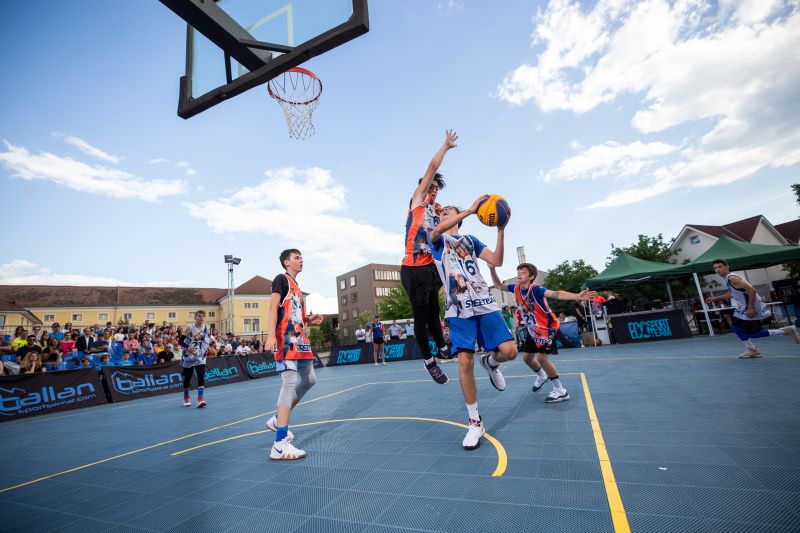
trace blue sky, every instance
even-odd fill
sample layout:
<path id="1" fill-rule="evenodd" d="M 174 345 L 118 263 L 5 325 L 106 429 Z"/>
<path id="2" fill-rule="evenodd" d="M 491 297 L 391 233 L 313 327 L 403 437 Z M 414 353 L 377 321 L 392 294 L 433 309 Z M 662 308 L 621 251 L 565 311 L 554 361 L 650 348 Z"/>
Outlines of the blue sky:
<path id="1" fill-rule="evenodd" d="M 305 142 L 289 139 L 278 107 L 259 87 L 188 120 L 177 118 L 177 82 L 184 69 L 185 24 L 159 2 L 17 2 L 0 18 L 0 47 L 5 75 L 0 82 L 0 170 L 6 224 L 0 255 L 0 283 L 179 285 L 213 287 L 225 286 L 224 253 L 243 257 L 236 280 L 277 274 L 279 250 L 297 245 L 304 253 L 307 265 L 300 281 L 319 311 L 335 311 L 335 275 L 369 262 L 400 263 L 407 200 L 448 127 L 459 131 L 459 146 L 448 154 L 441 170 L 449 182 L 440 199 L 466 207 L 480 193 L 505 195 L 514 211 L 506 240 L 508 276 L 513 270 L 515 247 L 525 245 L 529 259 L 545 270 L 566 259 L 584 259 L 601 270 L 612 243 L 627 246 L 640 234 L 675 236 L 685 223 L 722 224 L 761 213 L 777 224 L 799 215 L 788 185 L 799 180 L 800 124 L 796 87 L 800 84 L 800 12 L 791 2 L 756 0 L 707 4 L 693 1 L 503 2 L 501 7 L 476 1 L 370 1 L 370 33 L 307 63 L 326 85 L 315 118 L 316 134 Z M 463 227 L 493 246 L 495 232 L 470 219 Z"/>

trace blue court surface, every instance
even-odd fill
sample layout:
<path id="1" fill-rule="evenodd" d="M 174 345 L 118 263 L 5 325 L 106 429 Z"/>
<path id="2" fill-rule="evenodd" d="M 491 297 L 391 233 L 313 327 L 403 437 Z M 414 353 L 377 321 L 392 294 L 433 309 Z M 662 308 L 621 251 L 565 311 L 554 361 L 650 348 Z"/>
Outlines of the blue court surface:
<path id="1" fill-rule="evenodd" d="M 274 408 L 280 379 L 276 377 L 211 388 L 206 409 L 183 409 L 179 395 L 154 397 L 1 424 L 4 456 L 0 470 L 0 531 L 352 532 L 467 531 L 495 532 L 632 531 L 789 532 L 800 528 L 800 347 L 783 338 L 758 339 L 763 359 L 738 360 L 741 343 L 730 336 L 563 351 L 555 360 L 572 400 L 551 406 L 543 403 L 550 385 L 533 394 L 531 373 L 520 359 L 504 366 L 509 389 L 495 392 L 478 366 L 479 407 L 493 442 L 487 439 L 472 453 L 461 449 L 466 413 L 457 379 L 457 364 L 443 364 L 452 381 L 443 387 L 431 382 L 420 361 L 318 369 L 318 383 L 294 413 L 292 430 L 308 457 L 299 461 L 270 461 L 267 454 L 274 435 L 263 431 L 265 421 Z"/>

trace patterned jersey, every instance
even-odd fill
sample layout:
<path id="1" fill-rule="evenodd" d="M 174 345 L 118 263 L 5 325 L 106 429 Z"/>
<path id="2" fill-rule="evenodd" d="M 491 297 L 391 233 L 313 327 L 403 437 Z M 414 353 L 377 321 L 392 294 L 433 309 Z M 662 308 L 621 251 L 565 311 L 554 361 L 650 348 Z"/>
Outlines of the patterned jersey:
<path id="1" fill-rule="evenodd" d="M 372 334 L 373 341 L 384 338 L 384 327 L 383 323 L 379 322 L 375 322 L 368 324 Z"/>
<path id="2" fill-rule="evenodd" d="M 181 361 L 182 367 L 189 368 L 194 366 L 206 364 L 206 358 L 209 346 L 210 336 L 208 326 L 204 325 L 199 327 L 193 323 L 184 328 L 184 334 L 187 338 L 188 345 L 183 351 Z"/>
<path id="3" fill-rule="evenodd" d="M 555 314 L 549 307 L 545 294 L 547 290 L 545 287 L 532 283 L 526 290 L 517 284 L 511 284 L 507 286 L 507 290 L 515 294 L 518 310 L 518 317 L 522 326 L 535 338 L 548 338 L 559 328 L 560 324 Z"/>
<path id="4" fill-rule="evenodd" d="M 274 358 L 279 361 L 286 359 L 290 360 L 313 359 L 313 355 L 306 332 L 305 321 L 305 308 L 302 292 L 294 279 L 288 274 L 279 274 L 285 277 L 289 286 L 289 290 L 280 303 L 277 320 L 276 333 L 277 351 Z"/>
<path id="5" fill-rule="evenodd" d="M 406 224 L 405 255 L 401 265 L 412 266 L 422 266 L 434 263 L 428 241 L 428 234 L 439 222 L 439 215 L 442 209 L 440 204 L 432 202 L 428 196 L 424 203 L 408 212 Z"/>
<path id="6" fill-rule="evenodd" d="M 729 280 L 731 276 L 740 276 L 730 273 L 725 278 L 726 286 L 731 295 L 733 304 L 736 308 L 733 314 L 736 317 L 745 320 L 761 320 L 771 317 L 771 312 L 763 303 L 760 296 L 756 293 L 755 301 L 753 307 L 756 314 L 752 317 L 748 317 L 746 312 L 749 302 L 749 295 L 746 291 L 734 287 Z"/>
<path id="7" fill-rule="evenodd" d="M 500 310 L 485 281 L 478 267 L 477 259 L 485 248 L 484 244 L 475 237 L 470 235 L 462 236 L 458 235 L 454 236 L 443 234 L 436 242 L 428 241 L 432 250 L 432 255 L 443 283 L 445 291 L 445 318 L 465 318 L 489 313 Z"/>

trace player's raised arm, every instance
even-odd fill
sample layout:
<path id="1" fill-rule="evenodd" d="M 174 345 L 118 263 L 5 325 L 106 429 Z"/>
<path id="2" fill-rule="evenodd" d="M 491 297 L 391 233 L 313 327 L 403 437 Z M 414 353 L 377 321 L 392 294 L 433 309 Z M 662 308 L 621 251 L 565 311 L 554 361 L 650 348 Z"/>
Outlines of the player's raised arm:
<path id="1" fill-rule="evenodd" d="M 430 186 L 435 174 L 443 162 L 444 157 L 448 150 L 457 146 L 456 142 L 458 138 L 457 132 L 451 130 L 446 130 L 445 141 L 434 155 L 428 166 L 425 173 L 422 178 L 420 183 L 414 192 L 411 201 L 411 209 L 424 203 L 428 194 L 428 190 Z"/>
<path id="2" fill-rule="evenodd" d="M 492 267 L 498 267 L 502 266 L 504 258 L 504 229 L 508 222 L 506 219 L 506 223 L 502 226 L 498 226 L 497 241 L 496 247 L 494 251 L 485 248 L 480 254 L 480 258 L 487 262 Z M 508 216 L 510 220 L 510 210 Z"/>
<path id="3" fill-rule="evenodd" d="M 454 227 L 460 224 L 460 222 L 469 216 L 477 212 L 478 205 L 489 195 L 480 195 L 474 202 L 471 207 L 464 211 L 457 213 L 453 216 L 442 216 L 442 221 L 431 232 L 429 237 L 431 242 L 438 241 L 441 236 Z M 443 210 L 456 210 L 452 207 L 447 207 Z"/>
<path id="4" fill-rule="evenodd" d="M 507 289 L 507 286 L 503 284 L 496 271 L 496 267 L 490 264 L 489 269 L 493 283 L 494 287 L 499 290 L 504 291 Z"/>
<path id="5" fill-rule="evenodd" d="M 552 298 L 560 300 L 568 300 L 587 301 L 597 296 L 597 292 L 585 289 L 579 293 L 574 293 L 567 291 L 560 290 L 558 291 L 549 290 L 545 291 L 544 296 L 547 298 Z"/>

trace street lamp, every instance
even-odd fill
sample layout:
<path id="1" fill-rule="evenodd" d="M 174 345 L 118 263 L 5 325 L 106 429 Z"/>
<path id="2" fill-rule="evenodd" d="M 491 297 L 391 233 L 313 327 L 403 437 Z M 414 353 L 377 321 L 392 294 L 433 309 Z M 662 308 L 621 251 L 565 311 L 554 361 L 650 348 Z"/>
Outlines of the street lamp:
<path id="1" fill-rule="evenodd" d="M 235 257 L 232 255 L 224 255 L 224 261 L 228 266 L 228 311 L 230 330 L 234 335 L 236 334 L 235 330 L 234 301 L 234 273 L 233 269 L 234 265 L 239 265 L 241 262 L 241 258 Z"/>

